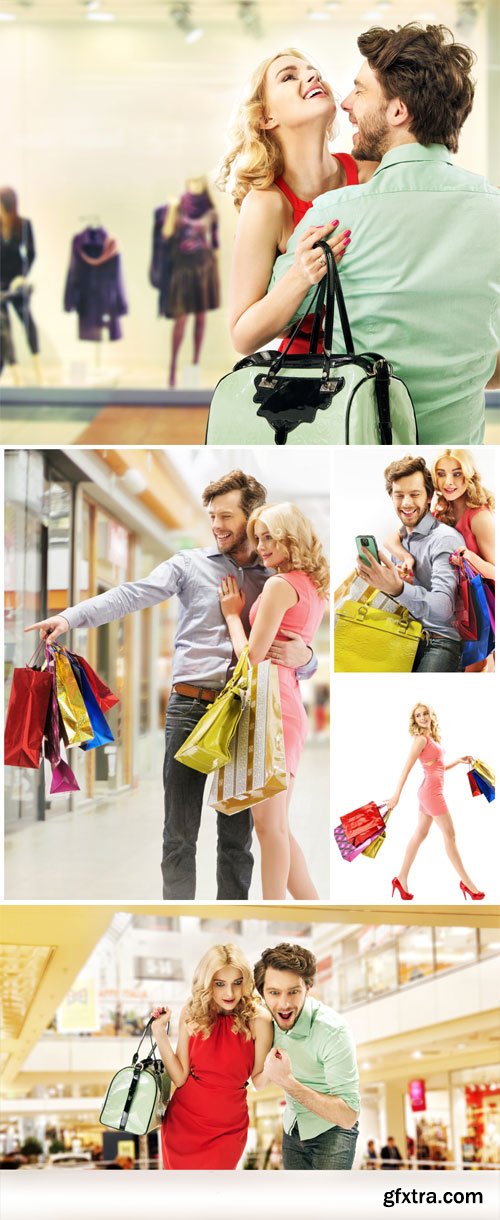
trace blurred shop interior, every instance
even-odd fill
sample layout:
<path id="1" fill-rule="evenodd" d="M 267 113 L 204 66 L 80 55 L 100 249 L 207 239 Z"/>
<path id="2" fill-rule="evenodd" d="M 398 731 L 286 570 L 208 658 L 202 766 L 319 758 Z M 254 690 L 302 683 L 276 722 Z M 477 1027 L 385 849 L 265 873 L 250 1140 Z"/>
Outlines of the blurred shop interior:
<path id="1" fill-rule="evenodd" d="M 444 23 L 477 53 L 476 98 L 462 135 L 458 163 L 499 185 L 500 166 L 492 119 L 500 103 L 498 76 L 492 68 L 498 61 L 498 7 L 495 0 L 442 0 L 419 11 L 412 0 L 294 0 L 293 6 L 277 0 L 202 0 L 160 4 L 154 0 L 36 0 L 28 5 L 2 0 L 0 7 L 3 48 L 3 181 L 16 195 L 25 227 L 27 314 L 2 301 L 3 341 L 8 354 L 2 378 L 6 407 L 4 441 L 32 441 L 42 422 L 32 407 L 45 405 L 44 426 L 50 426 L 50 404 L 59 404 L 61 430 L 49 438 L 54 443 L 112 443 L 113 404 L 151 405 L 148 426 L 155 428 L 155 392 L 170 385 L 165 401 L 179 408 L 169 412 L 169 440 L 203 442 L 205 414 L 194 409 L 210 401 L 210 390 L 236 362 L 228 331 L 227 290 L 236 219 L 232 198 L 215 187 L 217 168 L 226 148 L 228 124 L 256 64 L 285 45 L 301 48 L 320 64 L 339 101 L 349 93 L 360 60 L 355 38 L 370 25 L 395 26 L 413 20 Z M 202 314 L 188 314 L 182 334 L 164 308 L 155 257 L 155 223 L 168 239 L 168 219 L 162 209 L 175 208 L 186 193 L 198 201 L 206 196 L 205 256 L 211 258 L 220 289 Z M 81 257 L 88 265 L 105 265 L 110 295 L 108 323 L 98 328 L 81 315 Z M 340 112 L 332 149 L 350 151 L 351 141 L 347 116 Z M 135 429 L 128 439 L 138 443 L 138 420 L 122 409 L 122 427 Z M 17 412 L 15 436 L 9 432 L 11 406 L 32 405 L 26 417 Z M 94 420 L 105 405 L 110 413 L 100 422 L 108 430 L 97 435 Z M 117 392 L 124 386 L 131 399 Z"/>
<path id="2" fill-rule="evenodd" d="M 264 948 L 287 939 L 308 947 L 317 957 L 318 972 L 313 994 L 345 1016 L 357 1044 L 362 1100 L 355 1168 L 380 1168 L 367 1158 L 367 1142 L 374 1141 L 377 1157 L 391 1134 L 400 1150 L 404 1168 L 486 1169 L 500 1166 L 500 1100 L 499 1025 L 495 996 L 500 948 L 500 929 L 492 907 L 467 915 L 457 908 L 408 912 L 375 907 L 367 924 L 365 907 L 197 906 L 181 904 L 143 907 L 5 906 L 1 952 L 3 969 L 2 1002 L 4 1032 L 1 1086 L 0 1148 L 3 1165 L 101 1167 L 125 1155 L 131 1158 L 130 1167 L 158 1168 L 158 1132 L 139 1140 L 103 1130 L 98 1120 L 102 1098 L 113 1073 L 130 1062 L 145 1020 L 157 1004 L 172 1007 L 174 1039 L 179 1010 L 189 994 L 194 966 L 212 943 L 237 943 L 253 966 Z M 240 1169 L 281 1169 L 280 1137 L 283 1096 L 272 1084 L 262 1091 L 247 1090 L 251 1125 Z"/>
<path id="3" fill-rule="evenodd" d="M 13 668 L 27 663 L 38 643 L 38 632 L 23 634 L 25 626 L 123 582 L 140 578 L 181 549 L 208 545 L 213 541 L 208 517 L 200 499 L 204 486 L 237 466 L 251 472 L 267 487 L 270 501 L 293 499 L 313 521 L 328 555 L 329 511 L 327 455 L 318 455 L 314 471 L 308 471 L 300 454 L 287 453 L 277 469 L 272 452 L 229 449 L 211 451 L 179 448 L 172 449 L 54 450 L 13 450 L 5 452 L 5 692 L 8 700 Z M 71 749 L 71 761 L 81 792 L 48 796 L 43 770 L 5 768 L 5 827 L 7 836 L 70 811 L 85 811 L 104 802 L 121 805 L 124 793 L 141 792 L 141 783 L 156 783 L 159 809 L 163 808 L 161 788 L 164 718 L 170 687 L 177 605 L 176 598 L 92 631 L 77 630 L 61 640 L 86 657 L 121 700 L 108 714 L 115 741 L 101 749 L 87 752 Z M 310 751 L 324 755 L 327 772 L 329 715 L 329 636 L 326 616 L 314 642 L 319 667 L 314 678 L 300 685 L 310 716 Z"/>

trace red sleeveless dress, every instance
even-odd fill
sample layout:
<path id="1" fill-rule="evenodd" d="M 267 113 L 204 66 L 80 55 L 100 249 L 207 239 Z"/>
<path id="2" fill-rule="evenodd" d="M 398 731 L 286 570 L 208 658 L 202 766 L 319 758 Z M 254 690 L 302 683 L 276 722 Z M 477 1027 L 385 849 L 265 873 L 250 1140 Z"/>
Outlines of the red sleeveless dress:
<path id="1" fill-rule="evenodd" d="M 246 1091 L 246 1085 L 253 1069 L 255 1048 L 253 1039 L 246 1039 L 243 1033 L 234 1033 L 232 1029 L 233 1015 L 220 1013 L 208 1038 L 203 1038 L 201 1033 L 193 1034 L 189 1040 L 190 1075 L 184 1085 L 176 1089 L 166 1111 L 162 1126 L 162 1151 L 164 1168 L 172 1170 L 218 1170 L 235 1169 L 245 1149 L 249 1120 Z"/>
<path id="2" fill-rule="evenodd" d="M 313 201 L 305 201 L 297 197 L 286 183 L 280 176 L 275 183 L 292 205 L 294 229 L 312 206 Z M 309 350 L 310 336 L 314 315 L 310 314 L 303 318 L 301 327 L 287 354 L 307 354 Z M 332 154 L 343 167 L 346 175 L 346 186 L 359 185 L 358 171 L 356 161 L 350 154 L 344 153 Z M 280 345 L 279 350 L 284 351 L 288 342 L 285 336 Z M 321 351 L 321 338 L 318 345 Z"/>

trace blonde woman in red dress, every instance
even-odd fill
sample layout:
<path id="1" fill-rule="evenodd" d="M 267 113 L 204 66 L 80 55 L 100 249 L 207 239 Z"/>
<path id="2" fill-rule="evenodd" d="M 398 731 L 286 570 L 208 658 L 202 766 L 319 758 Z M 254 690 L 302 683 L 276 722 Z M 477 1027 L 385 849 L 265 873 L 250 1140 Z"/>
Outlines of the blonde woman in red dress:
<path id="1" fill-rule="evenodd" d="M 263 591 L 251 608 L 249 615 L 251 629 L 248 641 L 241 618 L 245 596 L 240 592 L 235 578 L 229 575 L 223 579 L 219 592 L 221 607 L 237 658 L 248 642 L 250 663 L 254 666 L 265 659 L 275 640 L 290 632 L 300 635 L 306 644 L 311 643 L 323 617 L 328 593 L 329 573 L 325 555 L 311 523 L 296 505 L 286 502 L 275 505 L 266 505 L 254 511 L 248 521 L 247 532 L 264 566 L 275 571 L 265 583 Z M 255 829 L 260 843 L 263 899 L 286 899 L 287 891 L 296 899 L 308 900 L 318 898 L 318 893 L 310 876 L 304 853 L 289 827 L 289 811 L 294 781 L 307 734 L 308 723 L 295 672 L 278 663 L 278 671 L 287 777 L 287 789 L 253 806 L 252 811 Z"/>
<path id="2" fill-rule="evenodd" d="M 453 821 L 444 796 L 444 773 L 460 764 L 472 765 L 474 759 L 470 756 L 464 756 L 445 766 L 443 759 L 438 721 L 435 712 L 427 705 L 417 703 L 411 711 L 409 729 L 413 740 L 408 759 L 394 795 L 386 802 L 388 810 L 393 810 L 399 802 L 403 788 L 414 765 L 419 760 L 423 766 L 424 778 L 418 791 L 419 809 L 417 826 L 407 846 L 400 871 L 392 881 L 392 896 L 396 890 L 404 901 L 412 900 L 414 895 L 408 891 L 408 874 L 418 852 L 435 821 L 443 836 L 445 851 L 460 879 L 460 888 L 464 896 L 480 902 L 486 895 L 477 889 L 465 868 L 456 844 Z"/>
<path id="3" fill-rule="evenodd" d="M 377 162 L 358 162 L 348 153 L 331 154 L 329 144 L 337 109 L 332 89 L 319 70 L 300 50 L 287 48 L 264 60 L 257 68 L 234 124 L 231 145 L 222 163 L 217 185 L 230 191 L 240 213 L 234 246 L 230 292 L 230 330 L 235 349 L 247 356 L 283 334 L 311 285 L 319 282 L 325 274 L 324 252 L 312 248 L 319 237 L 328 240 L 338 262 L 350 242 L 350 230 L 333 233 L 338 222 L 334 215 L 329 225 L 308 228 L 299 242 L 292 267 L 267 295 L 267 289 L 277 255 L 284 252 L 291 234 L 316 197 L 328 191 L 368 180 L 377 166 Z M 290 350 L 294 354 L 308 351 L 312 316 L 303 319 L 300 333 Z"/>
<path id="4" fill-rule="evenodd" d="M 169 1008 L 155 1010 L 152 1032 L 165 1067 L 176 1088 L 167 1108 L 162 1127 L 163 1168 L 173 1170 L 236 1169 L 245 1149 L 249 1122 L 246 1088 L 250 1077 L 257 1089 L 265 1084 L 263 1073 L 264 1060 L 272 1045 L 272 1018 L 256 999 L 252 971 L 240 949 L 234 944 L 212 946 L 200 961 L 194 973 L 191 995 L 180 1013 L 177 1046 L 175 1052 L 167 1034 L 171 1013 Z"/>

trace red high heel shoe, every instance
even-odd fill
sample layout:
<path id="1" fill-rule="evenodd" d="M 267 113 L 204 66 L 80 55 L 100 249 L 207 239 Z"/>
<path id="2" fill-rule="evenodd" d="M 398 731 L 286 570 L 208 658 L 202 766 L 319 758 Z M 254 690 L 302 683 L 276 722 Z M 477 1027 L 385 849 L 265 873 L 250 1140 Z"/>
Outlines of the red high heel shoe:
<path id="1" fill-rule="evenodd" d="M 460 888 L 463 894 L 465 901 L 468 894 L 472 900 L 478 901 L 485 898 L 485 893 L 478 891 L 474 892 L 468 887 L 467 887 L 463 881 L 460 881 Z"/>
<path id="2" fill-rule="evenodd" d="M 396 876 L 392 881 L 392 896 L 393 898 L 395 889 L 399 890 L 400 898 L 406 901 L 413 900 L 414 895 L 406 891 L 402 886 L 398 878 Z"/>

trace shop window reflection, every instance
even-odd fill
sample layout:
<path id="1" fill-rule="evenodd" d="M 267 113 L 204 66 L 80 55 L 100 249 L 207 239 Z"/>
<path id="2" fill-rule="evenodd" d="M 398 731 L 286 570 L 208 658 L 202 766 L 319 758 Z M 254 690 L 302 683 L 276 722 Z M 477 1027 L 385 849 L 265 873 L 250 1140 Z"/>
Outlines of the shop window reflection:
<path id="1" fill-rule="evenodd" d="M 436 966 L 437 971 L 447 970 L 466 965 L 470 962 L 476 960 L 478 953 L 477 934 L 476 929 L 458 928 L 436 928 L 434 934 L 435 938 Z"/>
<path id="2" fill-rule="evenodd" d="M 414 928 L 398 937 L 398 980 L 401 987 L 429 976 L 434 972 L 434 960 L 432 928 Z"/>
<path id="3" fill-rule="evenodd" d="M 481 928 L 479 931 L 479 949 L 481 957 L 484 957 L 500 953 L 500 929 L 491 929 Z"/>
<path id="4" fill-rule="evenodd" d="M 397 966 L 395 950 L 391 947 L 367 958 L 367 982 L 368 998 L 375 998 L 395 990 L 397 986 Z"/>
<path id="5" fill-rule="evenodd" d="M 43 616 L 45 609 L 42 592 L 42 556 L 45 545 L 45 527 L 43 522 L 44 466 L 42 455 L 34 450 L 6 451 L 4 464 L 5 486 L 5 523 L 4 575 L 5 707 L 9 698 L 14 667 L 22 666 L 29 660 L 38 643 L 32 634 L 24 634 L 24 627 Z M 5 771 L 5 831 L 13 831 L 43 816 L 43 793 L 39 771 L 7 767 Z"/>

